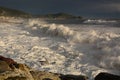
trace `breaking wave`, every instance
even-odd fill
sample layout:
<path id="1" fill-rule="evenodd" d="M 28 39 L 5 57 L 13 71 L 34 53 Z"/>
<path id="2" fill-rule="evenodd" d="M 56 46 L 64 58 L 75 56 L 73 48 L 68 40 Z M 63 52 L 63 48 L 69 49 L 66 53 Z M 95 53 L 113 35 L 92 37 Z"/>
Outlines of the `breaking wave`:
<path id="1" fill-rule="evenodd" d="M 68 27 L 63 25 L 59 25 L 52 23 L 54 24 L 41 24 L 41 22 L 37 20 L 33 20 L 31 21 L 30 21 L 28 26 L 29 26 L 33 29 L 31 30 L 35 30 L 35 29 L 40 31 L 41 32 L 51 36 L 57 37 L 61 37 L 66 39 L 71 37 L 75 35 L 76 34 L 75 31 L 72 30 Z"/>
<path id="2" fill-rule="evenodd" d="M 78 42 L 87 42 L 85 43 L 93 42 L 97 39 L 99 35 L 98 35 L 97 31 L 93 30 L 91 30 L 88 32 L 83 32 L 85 31 L 78 32 L 69 28 L 68 26 L 53 24 L 55 23 L 51 24 L 42 24 L 41 21 L 35 20 L 30 20 L 28 23 L 29 29 L 31 27 L 32 30 L 36 30 L 45 34 L 55 37 L 60 37 L 65 39 L 69 41 Z M 88 33 L 90 34 L 87 34 Z"/>

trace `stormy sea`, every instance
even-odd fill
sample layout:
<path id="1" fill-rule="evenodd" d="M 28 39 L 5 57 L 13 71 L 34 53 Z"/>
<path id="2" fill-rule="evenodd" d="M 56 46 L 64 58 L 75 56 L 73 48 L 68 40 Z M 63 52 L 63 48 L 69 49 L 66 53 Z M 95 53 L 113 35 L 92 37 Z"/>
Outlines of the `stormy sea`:
<path id="1" fill-rule="evenodd" d="M 120 74 L 120 20 L 110 20 L 98 19 L 94 20 L 90 19 L 87 19 L 83 21 L 79 20 L 45 20 L 37 18 L 32 18 L 28 19 L 22 18 L 4 17 L 0 17 L 0 55 L 11 58 L 20 63 L 24 63 L 36 70 L 47 71 L 56 73 L 69 74 L 75 74 L 86 75 L 92 80 L 95 76 L 101 72 L 108 72 L 114 74 Z"/>

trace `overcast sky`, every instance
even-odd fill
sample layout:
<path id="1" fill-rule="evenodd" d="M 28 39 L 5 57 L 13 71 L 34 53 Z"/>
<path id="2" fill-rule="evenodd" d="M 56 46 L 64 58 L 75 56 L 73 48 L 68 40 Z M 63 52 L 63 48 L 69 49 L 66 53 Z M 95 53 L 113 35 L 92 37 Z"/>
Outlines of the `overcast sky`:
<path id="1" fill-rule="evenodd" d="M 120 0 L 0 0 L 0 6 L 5 6 L 5 7 L 17 9 L 27 12 L 34 14 L 41 14 L 54 13 L 63 12 L 70 13 L 75 15 L 79 15 L 87 17 L 101 17 L 120 18 Z"/>

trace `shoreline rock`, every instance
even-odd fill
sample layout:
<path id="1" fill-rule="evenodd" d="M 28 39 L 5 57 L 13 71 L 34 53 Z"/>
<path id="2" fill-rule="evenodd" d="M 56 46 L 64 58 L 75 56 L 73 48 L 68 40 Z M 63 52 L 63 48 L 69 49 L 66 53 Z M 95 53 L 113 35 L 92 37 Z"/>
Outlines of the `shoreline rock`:
<path id="1" fill-rule="evenodd" d="M 120 76 L 108 73 L 104 72 L 102 72 L 98 74 L 95 78 L 95 80 L 120 80 Z"/>
<path id="2" fill-rule="evenodd" d="M 14 60 L 10 58 L 6 58 L 2 56 L 0 56 L 0 80 L 88 80 L 88 77 L 87 76 L 79 75 L 73 75 L 69 74 L 65 75 L 64 74 L 54 73 L 42 71 L 34 71 L 29 67 L 27 65 L 15 62 Z M 99 73 L 95 78 L 94 80 L 120 80 L 120 76 L 115 75 L 107 73 L 102 72 L 104 73 Z"/>
<path id="3" fill-rule="evenodd" d="M 0 80 L 87 80 L 86 76 L 78 75 L 66 75 L 55 73 L 48 72 L 42 71 L 31 71 L 31 67 L 30 69 L 27 65 L 15 62 L 14 60 L 10 58 L 6 58 L 2 56 L 0 56 Z"/>

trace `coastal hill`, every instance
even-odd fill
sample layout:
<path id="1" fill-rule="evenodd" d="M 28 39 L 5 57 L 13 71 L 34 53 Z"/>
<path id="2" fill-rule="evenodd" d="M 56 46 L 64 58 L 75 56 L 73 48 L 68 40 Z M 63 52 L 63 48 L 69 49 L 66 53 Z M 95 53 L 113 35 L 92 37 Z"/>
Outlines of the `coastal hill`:
<path id="1" fill-rule="evenodd" d="M 17 10 L 4 7 L 0 7 L 0 16 L 15 17 L 25 17 L 23 18 L 27 17 L 31 17 L 32 16 L 28 13 L 21 11 Z"/>

